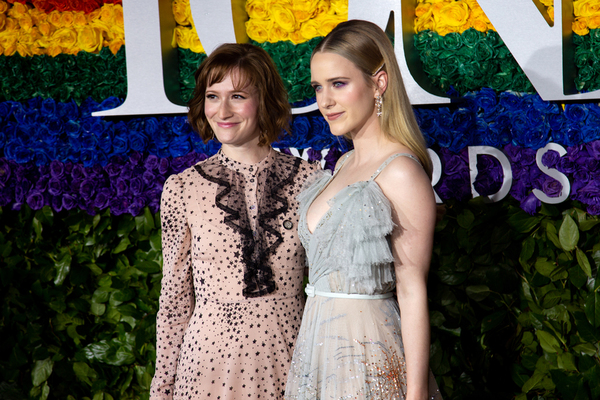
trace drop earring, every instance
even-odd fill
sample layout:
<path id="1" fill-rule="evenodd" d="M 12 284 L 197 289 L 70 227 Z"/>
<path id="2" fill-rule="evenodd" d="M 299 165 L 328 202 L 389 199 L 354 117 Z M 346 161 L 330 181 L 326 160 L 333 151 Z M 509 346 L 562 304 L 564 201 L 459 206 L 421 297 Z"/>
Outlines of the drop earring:
<path id="1" fill-rule="evenodd" d="M 381 117 L 382 115 L 382 109 L 383 101 L 381 95 L 377 94 L 376 98 L 375 99 L 375 103 L 377 111 L 377 117 Z"/>

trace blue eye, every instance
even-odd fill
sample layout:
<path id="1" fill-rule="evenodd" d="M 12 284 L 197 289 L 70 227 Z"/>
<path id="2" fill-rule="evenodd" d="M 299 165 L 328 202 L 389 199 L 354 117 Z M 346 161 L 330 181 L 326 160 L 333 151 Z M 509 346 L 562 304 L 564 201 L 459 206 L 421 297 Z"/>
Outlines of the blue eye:
<path id="1" fill-rule="evenodd" d="M 337 87 L 336 88 L 345 86 L 346 83 L 344 82 L 339 81 L 335 81 L 334 83 L 333 81 L 333 87 Z"/>
<path id="2" fill-rule="evenodd" d="M 316 93 L 317 92 L 320 91 L 322 87 L 320 86 L 322 85 L 312 85 L 312 87 Z"/>

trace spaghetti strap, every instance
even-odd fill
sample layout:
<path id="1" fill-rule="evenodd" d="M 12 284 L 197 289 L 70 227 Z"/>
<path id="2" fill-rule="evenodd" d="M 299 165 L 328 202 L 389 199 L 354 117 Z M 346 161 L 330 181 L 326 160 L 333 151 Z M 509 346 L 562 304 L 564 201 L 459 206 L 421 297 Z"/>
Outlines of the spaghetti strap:
<path id="1" fill-rule="evenodd" d="M 420 165 L 422 165 L 420 161 L 416 157 L 411 154 L 407 153 L 396 153 L 387 158 L 371 177 L 369 180 L 370 181 L 374 180 L 389 163 L 396 158 L 400 156 L 408 157 L 409 158 L 416 162 Z"/>
<path id="2" fill-rule="evenodd" d="M 334 175 L 340 170 L 343 165 L 347 160 L 350 155 L 354 152 L 354 150 L 350 150 L 341 157 L 343 157 L 339 163 L 337 165 L 334 170 L 333 175 Z"/>

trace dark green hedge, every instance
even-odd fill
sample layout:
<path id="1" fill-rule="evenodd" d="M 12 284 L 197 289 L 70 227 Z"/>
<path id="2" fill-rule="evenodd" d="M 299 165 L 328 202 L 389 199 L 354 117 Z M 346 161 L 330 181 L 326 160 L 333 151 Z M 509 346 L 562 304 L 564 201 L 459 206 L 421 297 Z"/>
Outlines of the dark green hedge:
<path id="1" fill-rule="evenodd" d="M 432 366 L 446 399 L 600 399 L 599 385 L 600 301 L 597 266 L 600 261 L 600 220 L 581 211 L 576 202 L 544 207 L 537 216 L 529 216 L 512 199 L 490 205 L 476 199 L 467 203 L 448 203 L 446 216 L 438 226 L 430 282 L 432 333 Z M 153 371 L 156 309 L 160 288 L 161 266 L 159 216 L 146 211 L 141 217 L 113 216 L 106 212 L 93 216 L 74 211 L 54 213 L 48 208 L 35 212 L 25 208 L 19 212 L 0 208 L 0 292 L 2 299 L 0 334 L 4 342 L 0 349 L 0 391 L 2 399 L 146 399 Z"/>

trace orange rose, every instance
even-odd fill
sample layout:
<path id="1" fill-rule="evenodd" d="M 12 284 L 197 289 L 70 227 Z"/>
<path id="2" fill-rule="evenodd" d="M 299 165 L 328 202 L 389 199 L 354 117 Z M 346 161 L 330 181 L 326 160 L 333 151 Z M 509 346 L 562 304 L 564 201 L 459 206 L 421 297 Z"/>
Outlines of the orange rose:
<path id="1" fill-rule="evenodd" d="M 74 26 L 77 27 L 82 27 L 86 25 L 87 25 L 87 20 L 85 14 L 82 12 L 75 12 L 73 13 L 74 19 Z"/>
<path id="2" fill-rule="evenodd" d="M 52 12 L 48 14 L 47 21 L 53 25 L 58 28 L 62 28 L 61 13 L 57 11 L 52 11 Z"/>
<path id="3" fill-rule="evenodd" d="M 62 27 L 72 27 L 74 23 L 74 17 L 72 12 L 66 11 L 61 14 L 60 22 Z"/>
<path id="4" fill-rule="evenodd" d="M 9 8 L 8 3 L 7 3 L 4 1 L 0 0 L 0 14 L 3 14 L 7 12 Z"/>
<path id="5" fill-rule="evenodd" d="M 0 14 L 0 32 L 2 31 L 6 23 L 6 16 L 4 14 Z"/>
<path id="6" fill-rule="evenodd" d="M 112 53 L 112 54 L 116 55 L 120 49 L 123 44 L 124 46 L 124 40 L 120 39 L 115 39 L 110 42 L 108 47 Z"/>
<path id="7" fill-rule="evenodd" d="M 15 18 L 18 18 L 28 13 L 29 8 L 25 4 L 21 3 L 14 3 L 12 7 L 7 12 L 8 16 Z"/>

